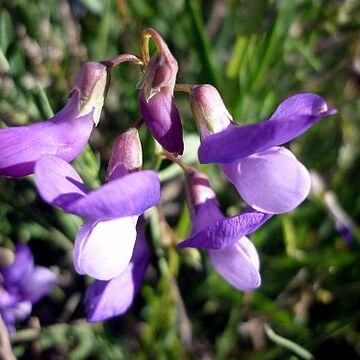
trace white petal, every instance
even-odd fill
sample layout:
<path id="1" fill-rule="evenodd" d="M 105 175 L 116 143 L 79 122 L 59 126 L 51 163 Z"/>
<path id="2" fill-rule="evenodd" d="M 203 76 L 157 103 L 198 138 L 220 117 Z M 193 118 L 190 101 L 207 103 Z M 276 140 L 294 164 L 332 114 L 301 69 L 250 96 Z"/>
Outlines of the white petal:
<path id="1" fill-rule="evenodd" d="M 132 255 L 136 237 L 136 225 L 138 216 L 131 216 L 107 221 L 93 222 L 85 223 L 78 233 L 75 243 L 74 260 L 76 271 L 81 274 L 86 274 L 100 280 L 109 280 L 119 275 L 125 270 L 129 263 Z"/>

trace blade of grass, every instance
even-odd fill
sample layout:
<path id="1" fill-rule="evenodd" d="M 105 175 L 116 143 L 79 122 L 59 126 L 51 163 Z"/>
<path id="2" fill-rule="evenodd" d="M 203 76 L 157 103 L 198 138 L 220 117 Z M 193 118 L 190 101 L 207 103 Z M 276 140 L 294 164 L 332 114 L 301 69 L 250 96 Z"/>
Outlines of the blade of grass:
<path id="1" fill-rule="evenodd" d="M 0 47 L 0 72 L 7 72 L 9 70 L 10 66 L 3 52 Z"/>
<path id="2" fill-rule="evenodd" d="M 34 98 L 37 105 L 42 116 L 46 119 L 50 118 L 54 116 L 54 112 L 53 111 L 46 93 L 42 85 L 38 82 L 37 82 L 36 86 L 33 92 L 34 94 Z"/>
<path id="3" fill-rule="evenodd" d="M 268 324 L 264 325 L 265 332 L 269 339 L 271 340 L 278 345 L 282 347 L 291 351 L 303 359 L 307 360 L 311 360 L 315 357 L 307 350 L 298 344 L 290 340 L 275 333 Z"/>
<path id="4" fill-rule="evenodd" d="M 202 16 L 202 11 L 200 10 L 198 2 L 195 0 L 187 0 L 187 7 L 189 11 L 191 20 L 193 27 L 196 40 L 198 46 L 196 46 L 197 52 L 199 57 L 202 62 L 204 67 L 204 71 L 207 75 L 211 83 L 219 89 L 220 84 L 220 80 L 218 74 L 215 64 L 213 60 L 212 52 L 209 40 L 206 34 L 205 29 L 204 22 Z"/>

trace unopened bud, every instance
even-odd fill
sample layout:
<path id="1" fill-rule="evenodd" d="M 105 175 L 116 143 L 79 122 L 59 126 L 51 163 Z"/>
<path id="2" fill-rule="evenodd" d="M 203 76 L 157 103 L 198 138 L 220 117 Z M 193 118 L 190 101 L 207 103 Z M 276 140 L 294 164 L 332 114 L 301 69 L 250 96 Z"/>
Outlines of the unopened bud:
<path id="1" fill-rule="evenodd" d="M 211 85 L 205 84 L 192 87 L 190 93 L 190 103 L 193 114 L 195 118 L 200 135 L 202 139 L 211 134 L 219 132 L 228 127 L 232 120 L 232 117 L 226 108 L 220 95 L 216 88 Z"/>
<path id="2" fill-rule="evenodd" d="M 85 115 L 92 111 L 93 111 L 93 120 L 96 126 L 99 121 L 101 112 L 106 94 L 108 82 L 108 74 L 106 65 L 96 62 L 87 62 L 82 65 L 79 71 L 74 90 L 78 90 L 80 94 L 80 116 Z"/>
<path id="3" fill-rule="evenodd" d="M 130 172 L 138 170 L 142 167 L 142 150 L 141 143 L 139 135 L 138 130 L 134 128 L 130 128 L 130 129 L 123 133 L 118 136 L 115 140 L 112 149 L 112 153 L 109 164 L 107 172 L 107 178 L 108 180 L 121 177 L 125 175 Z"/>
<path id="4" fill-rule="evenodd" d="M 177 61 L 171 53 L 166 43 L 160 35 L 154 29 L 148 29 L 156 44 L 158 51 L 156 55 L 151 59 L 147 66 L 142 82 L 141 86 L 144 90 L 145 99 L 148 103 L 153 96 L 159 92 L 163 88 L 167 88 L 171 89 L 171 93 L 173 93 L 178 69 Z"/>
<path id="5" fill-rule="evenodd" d="M 154 29 L 146 29 L 143 33 L 144 44 L 143 51 L 148 57 L 148 39 L 151 37 L 155 41 L 158 51 L 156 55 L 148 62 L 144 76 L 140 87 L 139 102 L 140 112 L 145 123 L 156 140 L 168 151 L 172 153 L 176 156 L 183 153 L 183 147 L 182 126 L 179 114 L 176 108 L 173 95 L 178 67 L 177 62 L 171 53 L 167 45 L 160 35 Z"/>

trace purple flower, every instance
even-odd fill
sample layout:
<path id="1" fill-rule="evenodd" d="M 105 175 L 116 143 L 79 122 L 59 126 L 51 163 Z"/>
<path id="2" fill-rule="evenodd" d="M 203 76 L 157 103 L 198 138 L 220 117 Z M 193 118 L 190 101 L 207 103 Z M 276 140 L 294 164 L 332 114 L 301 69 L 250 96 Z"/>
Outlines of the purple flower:
<path id="1" fill-rule="evenodd" d="M 188 200 L 193 226 L 191 236 L 186 240 L 178 244 L 178 248 L 193 247 L 199 248 L 207 250 L 211 263 L 222 277 L 234 287 L 241 290 L 250 290 L 259 286 L 261 282 L 259 270 L 259 260 L 257 252 L 250 239 L 246 236 L 253 232 L 269 219 L 273 215 L 261 213 L 253 210 L 244 212 L 239 215 L 229 218 L 224 217 L 218 206 L 215 195 L 209 184 L 207 177 L 203 174 L 199 172 L 190 170 L 187 175 Z"/>
<path id="2" fill-rule="evenodd" d="M 104 100 L 107 82 L 107 67 L 97 62 L 87 62 L 81 68 L 75 86 L 71 92 L 69 103 L 52 118 L 44 122 L 23 126 L 0 129 L 0 175 L 12 177 L 19 177 L 33 173 L 35 162 L 44 155 L 54 155 L 66 161 L 71 161 L 80 153 L 86 144 L 93 128 L 98 123 Z"/>
<path id="3" fill-rule="evenodd" d="M 60 206 L 64 211 L 87 218 L 85 222 L 79 231 L 75 240 L 74 258 L 75 268 L 79 274 L 87 274 L 99 280 L 109 280 L 121 274 L 127 267 L 132 256 L 136 238 L 136 226 L 138 217 L 160 200 L 160 183 L 157 174 L 153 171 L 144 171 L 128 172 L 134 169 L 133 164 L 126 164 L 126 160 L 138 162 L 135 157 L 125 155 L 129 149 L 123 148 L 122 153 L 115 145 L 109 169 L 109 182 L 94 191 L 88 192 L 82 180 L 73 167 L 65 161 L 53 156 L 44 156 L 36 163 L 35 172 L 36 185 L 42 198 L 50 204 Z M 137 143 L 136 137 L 133 142 L 129 140 L 128 145 L 133 145 Z M 129 136 L 129 132 L 122 135 L 124 139 Z M 134 145 L 135 152 L 139 154 Z"/>
<path id="4" fill-rule="evenodd" d="M 217 90 L 210 85 L 201 85 L 193 88 L 190 94 L 192 110 L 197 122 L 202 139 L 202 143 L 199 149 L 199 159 L 201 163 L 218 162 L 225 175 L 235 186 L 242 198 L 253 208 L 263 212 L 272 213 L 280 213 L 292 210 L 306 198 L 310 190 L 310 176 L 306 169 L 288 149 L 279 146 L 299 136 L 315 123 L 324 117 L 336 113 L 334 109 L 329 110 L 325 101 L 316 94 L 306 93 L 294 95 L 283 101 L 269 119 L 255 124 L 238 126 L 233 122 Z"/>
<path id="5" fill-rule="evenodd" d="M 15 330 L 14 326 L 16 320 L 23 320 L 31 314 L 32 305 L 48 294 L 56 283 L 57 279 L 55 274 L 47 268 L 34 265 L 34 259 L 28 246 L 24 244 L 18 244 L 16 247 L 15 260 L 11 265 L 5 266 L 0 266 L 0 271 L 2 283 L 0 293 L 0 313 L 10 333 Z"/>
<path id="6" fill-rule="evenodd" d="M 151 60 L 147 66 L 142 82 L 139 98 L 139 106 L 142 117 L 145 123 L 157 141 L 168 151 L 177 155 L 182 154 L 184 148 L 182 134 L 182 126 L 179 114 L 176 108 L 173 95 L 178 67 L 177 61 L 171 53 L 167 45 L 160 35 L 154 29 L 148 29 L 144 31 L 148 36 L 152 36 L 158 48 L 158 52 Z"/>
<path id="7" fill-rule="evenodd" d="M 120 315 L 126 312 L 131 305 L 140 288 L 146 269 L 149 263 L 150 254 L 148 246 L 142 230 L 137 225 L 137 236 L 131 260 L 125 270 L 118 276 L 108 281 L 95 280 L 87 290 L 85 297 L 85 303 L 88 322 L 95 322 L 104 320 L 108 318 Z"/>
<path id="8" fill-rule="evenodd" d="M 145 123 L 157 141 L 168 151 L 177 155 L 182 155 L 183 153 L 184 147 L 182 135 L 182 126 L 179 114 L 173 98 L 173 92 L 172 88 L 164 87 L 149 100 L 147 102 L 142 88 L 140 91 L 139 100 L 140 111 Z"/>

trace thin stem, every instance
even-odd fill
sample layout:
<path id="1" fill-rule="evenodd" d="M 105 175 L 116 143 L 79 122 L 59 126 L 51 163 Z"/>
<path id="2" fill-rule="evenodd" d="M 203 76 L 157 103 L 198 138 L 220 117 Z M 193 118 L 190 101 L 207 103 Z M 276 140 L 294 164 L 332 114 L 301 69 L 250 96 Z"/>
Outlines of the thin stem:
<path id="1" fill-rule="evenodd" d="M 175 87 L 175 91 L 182 92 L 190 93 L 192 89 L 195 85 L 185 84 L 176 84 Z"/>
<path id="2" fill-rule="evenodd" d="M 266 334 L 269 338 L 271 340 L 280 346 L 289 350 L 293 352 L 300 357 L 306 360 L 310 360 L 315 358 L 314 357 L 310 352 L 294 342 L 277 334 L 272 330 L 268 324 L 264 324 L 264 329 Z"/>
<path id="3" fill-rule="evenodd" d="M 144 63 L 140 58 L 135 55 L 131 54 L 121 54 L 109 60 L 102 61 L 101 63 L 106 66 L 108 67 L 112 67 L 124 62 L 133 62 L 139 65 L 143 66 L 145 64 Z"/>
<path id="4" fill-rule="evenodd" d="M 187 165 L 182 161 L 176 157 L 172 154 L 166 151 L 162 151 L 160 154 L 164 157 L 180 166 L 183 170 L 185 172 L 191 171 L 192 169 L 191 167 Z"/>
<path id="5" fill-rule="evenodd" d="M 134 126 L 136 129 L 140 129 L 141 127 L 144 123 L 144 122 L 143 118 L 141 118 L 135 122 Z"/>

